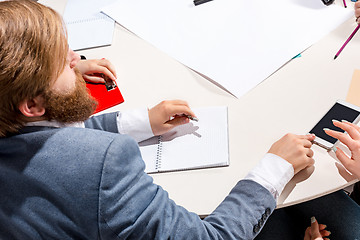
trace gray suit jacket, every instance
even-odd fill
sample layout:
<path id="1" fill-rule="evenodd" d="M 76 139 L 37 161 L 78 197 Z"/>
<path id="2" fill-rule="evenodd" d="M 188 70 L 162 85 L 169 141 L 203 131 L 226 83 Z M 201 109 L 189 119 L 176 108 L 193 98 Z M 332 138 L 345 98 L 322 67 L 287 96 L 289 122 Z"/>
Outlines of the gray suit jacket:
<path id="1" fill-rule="evenodd" d="M 117 133 L 115 114 L 106 114 L 87 120 L 85 129 L 77 128 L 26 127 L 17 135 L 0 139 L 0 239 L 228 239 L 253 239 L 275 207 L 275 200 L 268 191 L 257 183 L 247 180 L 240 181 L 213 213 L 203 220 L 170 200 L 166 191 L 154 184 L 151 177 L 144 173 L 144 164 L 137 144 L 131 137 Z"/>

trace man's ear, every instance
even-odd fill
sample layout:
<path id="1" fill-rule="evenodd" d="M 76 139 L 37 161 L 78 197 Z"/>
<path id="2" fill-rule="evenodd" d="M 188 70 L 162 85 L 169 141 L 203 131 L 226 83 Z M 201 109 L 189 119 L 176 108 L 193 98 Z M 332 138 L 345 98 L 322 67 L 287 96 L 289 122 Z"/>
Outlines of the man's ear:
<path id="1" fill-rule="evenodd" d="M 19 104 L 19 109 L 22 114 L 27 117 L 40 117 L 44 115 L 45 113 L 45 108 L 43 103 L 44 101 L 42 97 L 40 96 L 38 96 L 34 98 L 29 100 L 25 100 Z"/>

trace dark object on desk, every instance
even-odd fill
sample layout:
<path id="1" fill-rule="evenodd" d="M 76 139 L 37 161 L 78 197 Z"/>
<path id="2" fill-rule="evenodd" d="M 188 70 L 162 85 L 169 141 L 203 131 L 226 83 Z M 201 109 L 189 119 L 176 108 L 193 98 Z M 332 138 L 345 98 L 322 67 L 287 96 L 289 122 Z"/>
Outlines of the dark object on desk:
<path id="1" fill-rule="evenodd" d="M 94 113 L 97 113 L 104 110 L 124 102 L 123 96 L 122 95 L 119 89 L 116 85 L 110 90 L 109 91 L 104 83 L 89 83 L 89 81 L 86 85 L 92 96 L 98 101 L 98 105 Z"/>
<path id="2" fill-rule="evenodd" d="M 322 1 L 325 5 L 329 5 L 333 3 L 335 1 L 333 0 L 322 0 Z"/>
<path id="3" fill-rule="evenodd" d="M 351 192 L 350 196 L 358 205 L 360 205 L 360 182 L 358 182 L 354 184 L 352 194 Z"/>
<path id="4" fill-rule="evenodd" d="M 193 1 L 195 6 L 208 2 L 213 0 L 195 0 Z"/>
<path id="5" fill-rule="evenodd" d="M 340 49 L 336 54 L 334 57 L 335 60 L 340 54 L 345 47 L 350 41 L 354 36 L 356 34 L 360 27 L 360 25 L 357 25 L 357 26 L 354 31 L 353 31 L 349 37 Z"/>
<path id="6" fill-rule="evenodd" d="M 104 79 L 105 83 L 105 88 L 106 86 L 107 91 L 110 91 L 116 88 L 117 87 L 116 82 L 112 80 L 104 74 L 100 74 L 103 79 Z"/>

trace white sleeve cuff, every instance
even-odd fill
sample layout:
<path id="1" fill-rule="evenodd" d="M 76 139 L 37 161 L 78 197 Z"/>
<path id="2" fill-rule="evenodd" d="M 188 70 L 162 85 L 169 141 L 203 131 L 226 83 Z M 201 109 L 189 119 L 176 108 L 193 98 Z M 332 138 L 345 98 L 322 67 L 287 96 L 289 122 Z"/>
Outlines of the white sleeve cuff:
<path id="1" fill-rule="evenodd" d="M 245 178 L 246 179 L 252 180 L 258 183 L 264 187 L 269 190 L 269 192 L 273 195 L 276 201 L 282 192 L 285 186 L 291 179 L 294 175 L 294 170 L 292 165 L 288 162 L 282 158 L 276 155 L 269 153 L 267 153 L 263 158 L 248 174 Z"/>
<path id="2" fill-rule="evenodd" d="M 123 112 L 119 112 L 117 118 L 117 122 L 118 130 L 120 134 L 126 134 L 131 136 L 138 142 L 140 142 L 144 140 L 154 136 L 151 127 L 148 115 L 148 109 L 146 108 L 144 109 L 131 110 Z"/>

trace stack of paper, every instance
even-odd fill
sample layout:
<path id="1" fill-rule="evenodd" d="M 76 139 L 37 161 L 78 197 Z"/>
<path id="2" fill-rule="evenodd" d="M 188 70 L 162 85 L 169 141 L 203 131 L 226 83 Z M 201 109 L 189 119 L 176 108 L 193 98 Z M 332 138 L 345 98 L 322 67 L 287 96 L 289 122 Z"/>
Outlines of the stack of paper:
<path id="1" fill-rule="evenodd" d="M 279 0 L 275 1 L 263 0 L 250 1 L 246 0 L 214 0 L 197 6 L 193 5 L 193 0 L 117 0 L 114 4 L 103 8 L 103 12 L 131 31 L 190 68 L 214 80 L 238 97 L 244 94 L 269 76 L 288 61 L 298 54 L 323 37 L 353 15 L 353 10 L 333 5 L 327 7 L 319 0 Z"/>
<path id="2" fill-rule="evenodd" d="M 101 8 L 114 2 L 114 0 L 68 0 L 64 14 L 64 20 L 67 27 L 69 45 L 71 49 L 76 50 L 84 49 L 102 46 L 111 45 L 112 41 L 115 21 L 99 11 Z"/>

